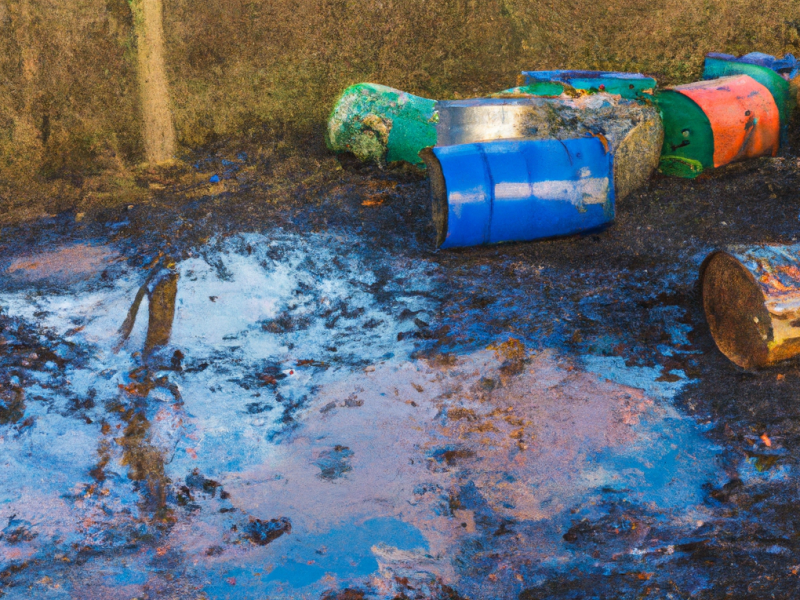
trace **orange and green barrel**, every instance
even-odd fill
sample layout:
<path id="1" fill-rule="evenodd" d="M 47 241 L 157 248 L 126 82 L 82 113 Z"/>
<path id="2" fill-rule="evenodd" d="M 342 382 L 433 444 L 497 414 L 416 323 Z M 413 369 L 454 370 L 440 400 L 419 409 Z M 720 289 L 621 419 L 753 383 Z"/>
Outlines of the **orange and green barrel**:
<path id="1" fill-rule="evenodd" d="M 776 155 L 779 146 L 780 130 L 780 111 L 769 89 L 750 76 L 738 75 L 678 86 L 656 92 L 654 100 L 661 114 L 664 128 L 664 140 L 659 169 L 664 174 L 693 178 L 710 169 L 717 168 L 742 159 Z"/>
<path id="2" fill-rule="evenodd" d="M 782 139 L 786 140 L 788 136 L 788 126 L 796 107 L 797 99 L 797 91 L 790 78 L 785 78 L 782 73 L 766 66 L 744 62 L 740 59 L 730 59 L 723 55 L 711 54 L 706 57 L 704 65 L 703 80 L 712 80 L 727 76 L 746 75 L 754 79 L 769 90 L 777 106 L 780 118 Z"/>

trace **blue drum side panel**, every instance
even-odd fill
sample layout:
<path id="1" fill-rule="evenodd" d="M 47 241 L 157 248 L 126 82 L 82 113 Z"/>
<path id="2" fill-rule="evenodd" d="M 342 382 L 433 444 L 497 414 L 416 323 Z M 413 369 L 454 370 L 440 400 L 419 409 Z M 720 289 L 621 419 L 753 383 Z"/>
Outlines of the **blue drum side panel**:
<path id="1" fill-rule="evenodd" d="M 441 164 L 447 190 L 448 210 L 448 225 L 447 236 L 442 248 L 515 241 L 525 241 L 578 233 L 599 228 L 614 220 L 614 202 L 612 158 L 600 141 L 594 137 L 565 140 L 536 140 L 514 141 L 504 140 L 433 148 Z"/>

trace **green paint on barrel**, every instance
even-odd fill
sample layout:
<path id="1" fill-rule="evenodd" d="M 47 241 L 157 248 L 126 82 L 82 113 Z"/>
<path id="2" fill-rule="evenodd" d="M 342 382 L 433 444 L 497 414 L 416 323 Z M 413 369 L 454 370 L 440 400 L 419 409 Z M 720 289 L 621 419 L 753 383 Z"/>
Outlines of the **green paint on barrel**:
<path id="1" fill-rule="evenodd" d="M 575 89 L 592 93 L 600 92 L 619 95 L 626 99 L 636 99 L 647 97 L 654 92 L 657 86 L 656 80 L 637 73 L 627 73 L 592 71 L 553 70 L 554 71 L 523 71 L 518 80 L 518 85 L 526 87 L 537 83 L 548 82 L 561 82 Z"/>
<path id="2" fill-rule="evenodd" d="M 704 169 L 702 165 L 699 161 L 682 157 L 674 156 L 662 156 L 659 163 L 659 172 L 665 175 L 691 179 L 696 177 L 702 173 Z"/>
<path id="3" fill-rule="evenodd" d="M 775 71 L 767 67 L 713 58 L 706 58 L 703 74 L 703 80 L 716 79 L 733 75 L 748 75 L 769 90 L 778 108 L 782 134 L 785 141 L 789 122 L 796 107 L 797 93 L 792 84 Z"/>
<path id="4" fill-rule="evenodd" d="M 653 99 L 661 115 L 664 129 L 664 141 L 658 170 L 664 174 L 693 179 L 705 170 L 714 168 L 714 139 L 710 121 L 700 107 L 691 99 L 677 91 L 661 90 L 654 95 Z"/>
<path id="5" fill-rule="evenodd" d="M 647 78 L 642 80 L 634 79 L 601 78 L 595 79 L 581 79 L 579 78 L 570 80 L 571 85 L 576 89 L 594 92 L 603 92 L 611 94 L 618 94 L 627 99 L 635 99 L 640 97 L 644 93 L 648 93 L 655 89 L 656 85 L 655 79 Z"/>
<path id="6" fill-rule="evenodd" d="M 351 152 L 361 160 L 378 163 L 400 161 L 423 165 L 418 155 L 419 149 L 437 144 L 435 101 L 410 94 L 383 85 L 363 83 L 349 87 L 342 93 L 329 118 L 326 140 L 329 149 L 337 153 Z"/>
<path id="7" fill-rule="evenodd" d="M 409 94 L 393 88 L 377 84 L 361 83 L 347 88 L 339 98 L 329 118 L 326 140 L 328 148 L 337 153 L 350 152 L 363 161 L 381 163 L 404 161 L 421 166 L 425 165 L 417 154 L 423 148 L 433 146 L 437 143 L 436 125 L 438 118 L 436 111 L 436 101 Z M 528 85 L 499 92 L 497 96 L 520 96 L 559 97 L 569 86 L 559 82 L 535 82 Z"/>

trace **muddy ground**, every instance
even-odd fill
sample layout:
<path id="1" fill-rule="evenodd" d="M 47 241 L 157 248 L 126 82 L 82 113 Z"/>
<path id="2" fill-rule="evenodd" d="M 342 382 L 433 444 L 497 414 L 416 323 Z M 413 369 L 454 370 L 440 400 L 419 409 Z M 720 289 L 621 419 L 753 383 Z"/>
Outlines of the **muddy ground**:
<path id="1" fill-rule="evenodd" d="M 171 169 L 140 174 L 140 202 L 119 204 L 83 202 L 73 210 L 45 197 L 34 213 L 4 216 L 0 250 L 0 596 L 11 598 L 570 598 L 795 598 L 800 592 L 800 519 L 796 511 L 800 432 L 797 363 L 755 373 L 739 370 L 715 349 L 700 307 L 697 289 L 698 266 L 710 250 L 728 243 L 789 242 L 798 240 L 800 163 L 795 153 L 743 163 L 694 181 L 660 178 L 618 204 L 615 225 L 598 234 L 550 241 L 435 252 L 426 177 L 408 166 L 366 167 L 331 157 L 313 143 L 212 148 Z M 140 312 L 120 331 L 139 292 Z"/>

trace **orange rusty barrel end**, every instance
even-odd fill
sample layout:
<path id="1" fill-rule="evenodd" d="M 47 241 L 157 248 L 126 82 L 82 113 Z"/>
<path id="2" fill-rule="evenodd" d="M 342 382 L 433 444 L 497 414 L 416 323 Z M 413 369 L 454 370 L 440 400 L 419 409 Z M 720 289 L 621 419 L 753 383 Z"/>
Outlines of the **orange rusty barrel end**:
<path id="1" fill-rule="evenodd" d="M 702 264 L 700 276 L 703 306 L 712 337 L 720 351 L 734 363 L 746 369 L 766 367 L 800 355 L 800 246 L 763 245 L 759 246 L 730 248 L 725 251 L 714 251 Z"/>
<path id="2" fill-rule="evenodd" d="M 769 90 L 749 76 L 741 75 L 707 81 L 703 81 L 675 87 L 674 89 L 695 101 L 702 109 L 710 121 L 714 137 L 714 166 L 719 167 L 741 159 L 776 155 L 779 146 L 780 134 L 780 117 L 778 107 Z"/>
<path id="3" fill-rule="evenodd" d="M 712 336 L 719 350 L 734 363 L 743 368 L 752 368 L 765 365 L 768 361 L 768 348 L 761 329 L 769 323 L 769 314 L 765 307 L 763 294 L 753 277 L 741 263 L 732 256 L 724 252 L 716 252 L 707 259 L 702 268 L 701 279 L 703 307 Z"/>

